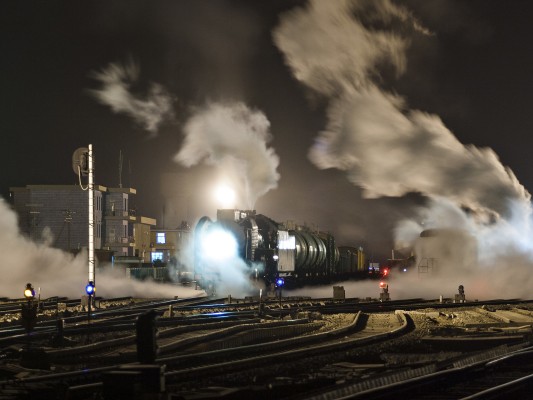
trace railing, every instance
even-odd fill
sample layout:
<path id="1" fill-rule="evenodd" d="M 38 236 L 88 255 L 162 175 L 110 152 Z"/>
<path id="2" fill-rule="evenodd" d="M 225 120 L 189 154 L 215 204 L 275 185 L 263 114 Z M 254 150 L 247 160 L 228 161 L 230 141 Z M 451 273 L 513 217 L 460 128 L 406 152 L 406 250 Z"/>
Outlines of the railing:
<path id="1" fill-rule="evenodd" d="M 102 214 L 107 217 L 113 216 L 114 217 L 127 217 L 131 215 L 134 215 L 134 213 L 128 213 L 128 211 L 118 210 L 113 211 L 109 210 L 107 210 Z M 130 212 L 132 211 L 131 209 Z"/>
<path id="2" fill-rule="evenodd" d="M 155 280 L 168 280 L 168 267 L 126 267 L 126 273 L 127 277 L 131 279 L 138 279 L 143 280 L 147 278 L 151 278 Z"/>
<path id="3" fill-rule="evenodd" d="M 135 242 L 132 237 L 119 237 L 121 238 L 115 237 L 109 237 L 107 241 L 104 244 L 104 246 L 113 246 L 126 244 L 127 245 L 133 245 Z"/>

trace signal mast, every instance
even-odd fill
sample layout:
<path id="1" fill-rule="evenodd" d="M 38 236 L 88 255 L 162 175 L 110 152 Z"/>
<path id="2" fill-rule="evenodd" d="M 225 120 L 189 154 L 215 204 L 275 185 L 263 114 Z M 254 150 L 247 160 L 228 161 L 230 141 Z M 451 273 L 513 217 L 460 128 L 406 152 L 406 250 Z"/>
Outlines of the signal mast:
<path id="1" fill-rule="evenodd" d="M 94 246 L 94 162 L 93 157 L 92 144 L 88 144 L 88 148 L 83 147 L 79 148 L 73 153 L 72 160 L 72 165 L 74 172 L 78 176 L 81 189 L 88 191 L 88 282 L 94 289 L 95 279 L 95 269 Z M 85 188 L 82 184 L 81 179 L 82 174 L 84 176 L 88 176 L 88 184 Z"/>

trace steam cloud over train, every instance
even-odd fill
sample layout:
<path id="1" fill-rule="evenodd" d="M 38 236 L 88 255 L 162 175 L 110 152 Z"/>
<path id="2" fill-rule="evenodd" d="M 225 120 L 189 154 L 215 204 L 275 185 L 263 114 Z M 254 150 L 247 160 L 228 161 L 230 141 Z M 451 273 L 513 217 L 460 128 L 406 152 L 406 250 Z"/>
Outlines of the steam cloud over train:
<path id="1" fill-rule="evenodd" d="M 224 209 L 217 211 L 217 221 L 213 221 L 208 217 L 201 217 L 194 230 L 195 250 L 195 274 L 199 280 L 206 279 L 216 279 L 216 270 L 215 265 L 220 266 L 225 262 L 230 263 L 237 258 L 245 262 L 251 277 L 265 282 L 267 286 L 273 285 L 277 278 L 284 278 L 285 285 L 294 287 L 314 283 L 325 283 L 348 279 L 370 277 L 374 270 L 369 270 L 365 261 L 365 255 L 362 248 L 344 246 L 338 247 L 332 234 L 289 223 L 285 224 L 278 223 L 264 215 L 256 214 L 255 210 L 244 210 Z M 377 279 L 383 276 L 376 270 L 374 275 Z"/>

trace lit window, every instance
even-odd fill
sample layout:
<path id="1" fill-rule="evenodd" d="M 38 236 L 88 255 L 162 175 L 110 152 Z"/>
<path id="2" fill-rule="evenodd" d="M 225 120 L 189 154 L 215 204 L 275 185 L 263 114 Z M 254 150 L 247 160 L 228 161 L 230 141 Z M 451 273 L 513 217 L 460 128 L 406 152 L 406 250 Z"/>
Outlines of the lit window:
<path id="1" fill-rule="evenodd" d="M 157 234 L 156 232 L 156 243 L 161 244 L 165 244 L 166 242 L 166 234 L 162 232 L 158 232 Z"/>
<path id="2" fill-rule="evenodd" d="M 157 260 L 159 260 L 163 261 L 163 252 L 152 252 L 151 255 L 151 261 L 153 262 Z"/>

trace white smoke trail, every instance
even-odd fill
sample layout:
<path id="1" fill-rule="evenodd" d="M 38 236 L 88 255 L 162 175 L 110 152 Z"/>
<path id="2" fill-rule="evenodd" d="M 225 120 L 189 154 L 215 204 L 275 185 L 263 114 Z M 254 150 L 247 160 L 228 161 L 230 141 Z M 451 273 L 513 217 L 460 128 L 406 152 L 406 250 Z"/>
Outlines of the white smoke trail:
<path id="1" fill-rule="evenodd" d="M 311 160 L 320 168 L 338 168 L 346 171 L 350 180 L 364 189 L 364 194 L 369 197 L 392 196 L 401 196 L 409 192 L 419 191 L 428 195 L 446 197 L 470 208 L 507 217 L 511 215 L 509 200 L 514 199 L 529 203 L 530 196 L 509 168 L 504 167 L 491 149 L 480 149 L 472 146 L 464 147 L 443 124 L 439 117 L 414 110 L 402 112 L 403 105 L 400 98 L 380 91 L 376 86 L 370 85 L 364 89 L 348 92 L 341 98 L 334 101 L 330 108 L 328 129 L 320 134 L 309 154 Z"/>
<path id="2" fill-rule="evenodd" d="M 83 252 L 75 257 L 58 249 L 51 248 L 44 244 L 38 244 L 21 235 L 18 227 L 16 214 L 10 209 L 4 200 L 0 198 L 0 250 L 4 256 L 1 268 L 2 279 L 0 289 L 0 297 L 22 298 L 26 282 L 31 282 L 35 288 L 41 288 L 41 298 L 57 296 L 64 296 L 72 298 L 78 298 L 85 294 L 84 289 L 87 282 L 88 272 L 87 254 Z M 96 277 L 97 295 L 110 298 L 125 296 L 172 298 L 176 296 L 183 297 L 195 297 L 205 295 L 205 293 L 189 288 L 130 280 L 125 277 L 124 271 L 98 273 Z M 110 269 L 110 265 L 105 268 Z"/>
<path id="3" fill-rule="evenodd" d="M 328 113 L 329 121 L 327 129 L 319 135 L 308 156 L 320 168 L 335 168 L 346 170 L 351 181 L 365 189 L 365 194 L 370 197 L 387 196 L 400 196 L 409 192 L 418 191 L 428 195 L 445 196 L 474 209 L 483 208 L 497 214 L 510 215 L 508 198 L 528 202 L 530 196 L 509 169 L 502 166 L 492 150 L 463 146 L 436 116 L 416 110 L 407 110 L 402 98 L 379 89 L 374 82 L 381 64 L 388 60 L 400 74 L 405 69 L 407 40 L 392 30 L 392 20 L 401 21 L 405 28 L 400 31 L 405 35 L 415 23 L 408 11 L 385 0 L 372 2 L 343 0 L 338 2 L 311 1 L 308 7 L 289 12 L 274 33 L 275 42 L 283 52 L 295 76 L 309 87 L 327 96 L 331 101 Z M 365 26 L 378 21 L 389 30 L 370 29 Z"/>
<path id="4" fill-rule="evenodd" d="M 388 1 L 357 2 L 348 0 L 330 1 L 312 0 L 306 8 L 300 8 L 287 12 L 281 19 L 281 23 L 273 33 L 275 43 L 285 55 L 285 59 L 297 79 L 312 89 L 329 97 L 334 97 L 348 88 L 359 87 L 366 84 L 376 71 L 376 66 L 383 62 L 391 63 L 399 73 L 404 71 L 406 64 L 405 49 L 408 41 L 398 36 L 385 32 L 377 32 L 368 30 L 354 18 L 354 13 L 364 13 L 365 8 L 376 7 L 374 18 L 386 20 L 397 18 L 405 21 L 409 16 L 405 10 L 394 5 Z"/>
<path id="5" fill-rule="evenodd" d="M 181 150 L 175 155 L 174 160 L 182 165 L 189 167 L 203 162 L 208 165 L 215 166 L 238 188 L 240 207 L 252 210 L 257 199 L 268 191 L 277 187 L 279 176 L 276 170 L 279 164 L 279 159 L 273 148 L 266 146 L 271 139 L 269 120 L 262 112 L 250 109 L 242 103 L 233 103 L 229 104 L 211 103 L 204 108 L 197 110 L 190 118 L 184 127 L 185 137 Z"/>
<path id="6" fill-rule="evenodd" d="M 92 76 L 102 83 L 102 88 L 95 90 L 88 90 L 99 102 L 110 107 L 114 113 L 122 113 L 130 116 L 145 129 L 151 133 L 156 134 L 160 124 L 165 120 L 173 118 L 173 97 L 160 85 L 155 83 L 151 83 L 147 94 L 142 98 L 133 94 L 131 86 L 137 82 L 140 74 L 140 67 L 132 61 L 123 64 L 117 63 L 111 63 L 105 68 L 98 72 L 93 72 Z"/>
<path id="7" fill-rule="evenodd" d="M 510 259 L 522 261 L 512 264 L 520 268 L 531 267 L 532 249 L 530 194 L 518 181 L 510 169 L 502 165 L 493 150 L 462 145 L 444 125 L 439 117 L 416 110 L 409 110 L 402 98 L 379 88 L 381 67 L 388 63 L 399 75 L 407 68 L 406 51 L 411 34 L 429 34 L 413 17 L 408 10 L 387 0 L 371 1 L 344 0 L 332 2 L 311 0 L 306 7 L 293 10 L 284 15 L 273 36 L 295 77 L 305 85 L 329 100 L 327 129 L 320 133 L 309 153 L 310 160 L 319 168 L 336 168 L 345 171 L 352 182 L 363 188 L 366 197 L 401 196 L 410 192 L 419 192 L 433 199 L 418 218 L 433 222 L 431 227 L 443 228 L 452 224 L 454 228 L 463 229 L 476 237 L 481 261 L 487 268 L 500 262 L 507 266 Z M 429 227 L 416 221 L 404 221 L 397 229 L 397 240 L 413 244 L 423 230 Z"/>

